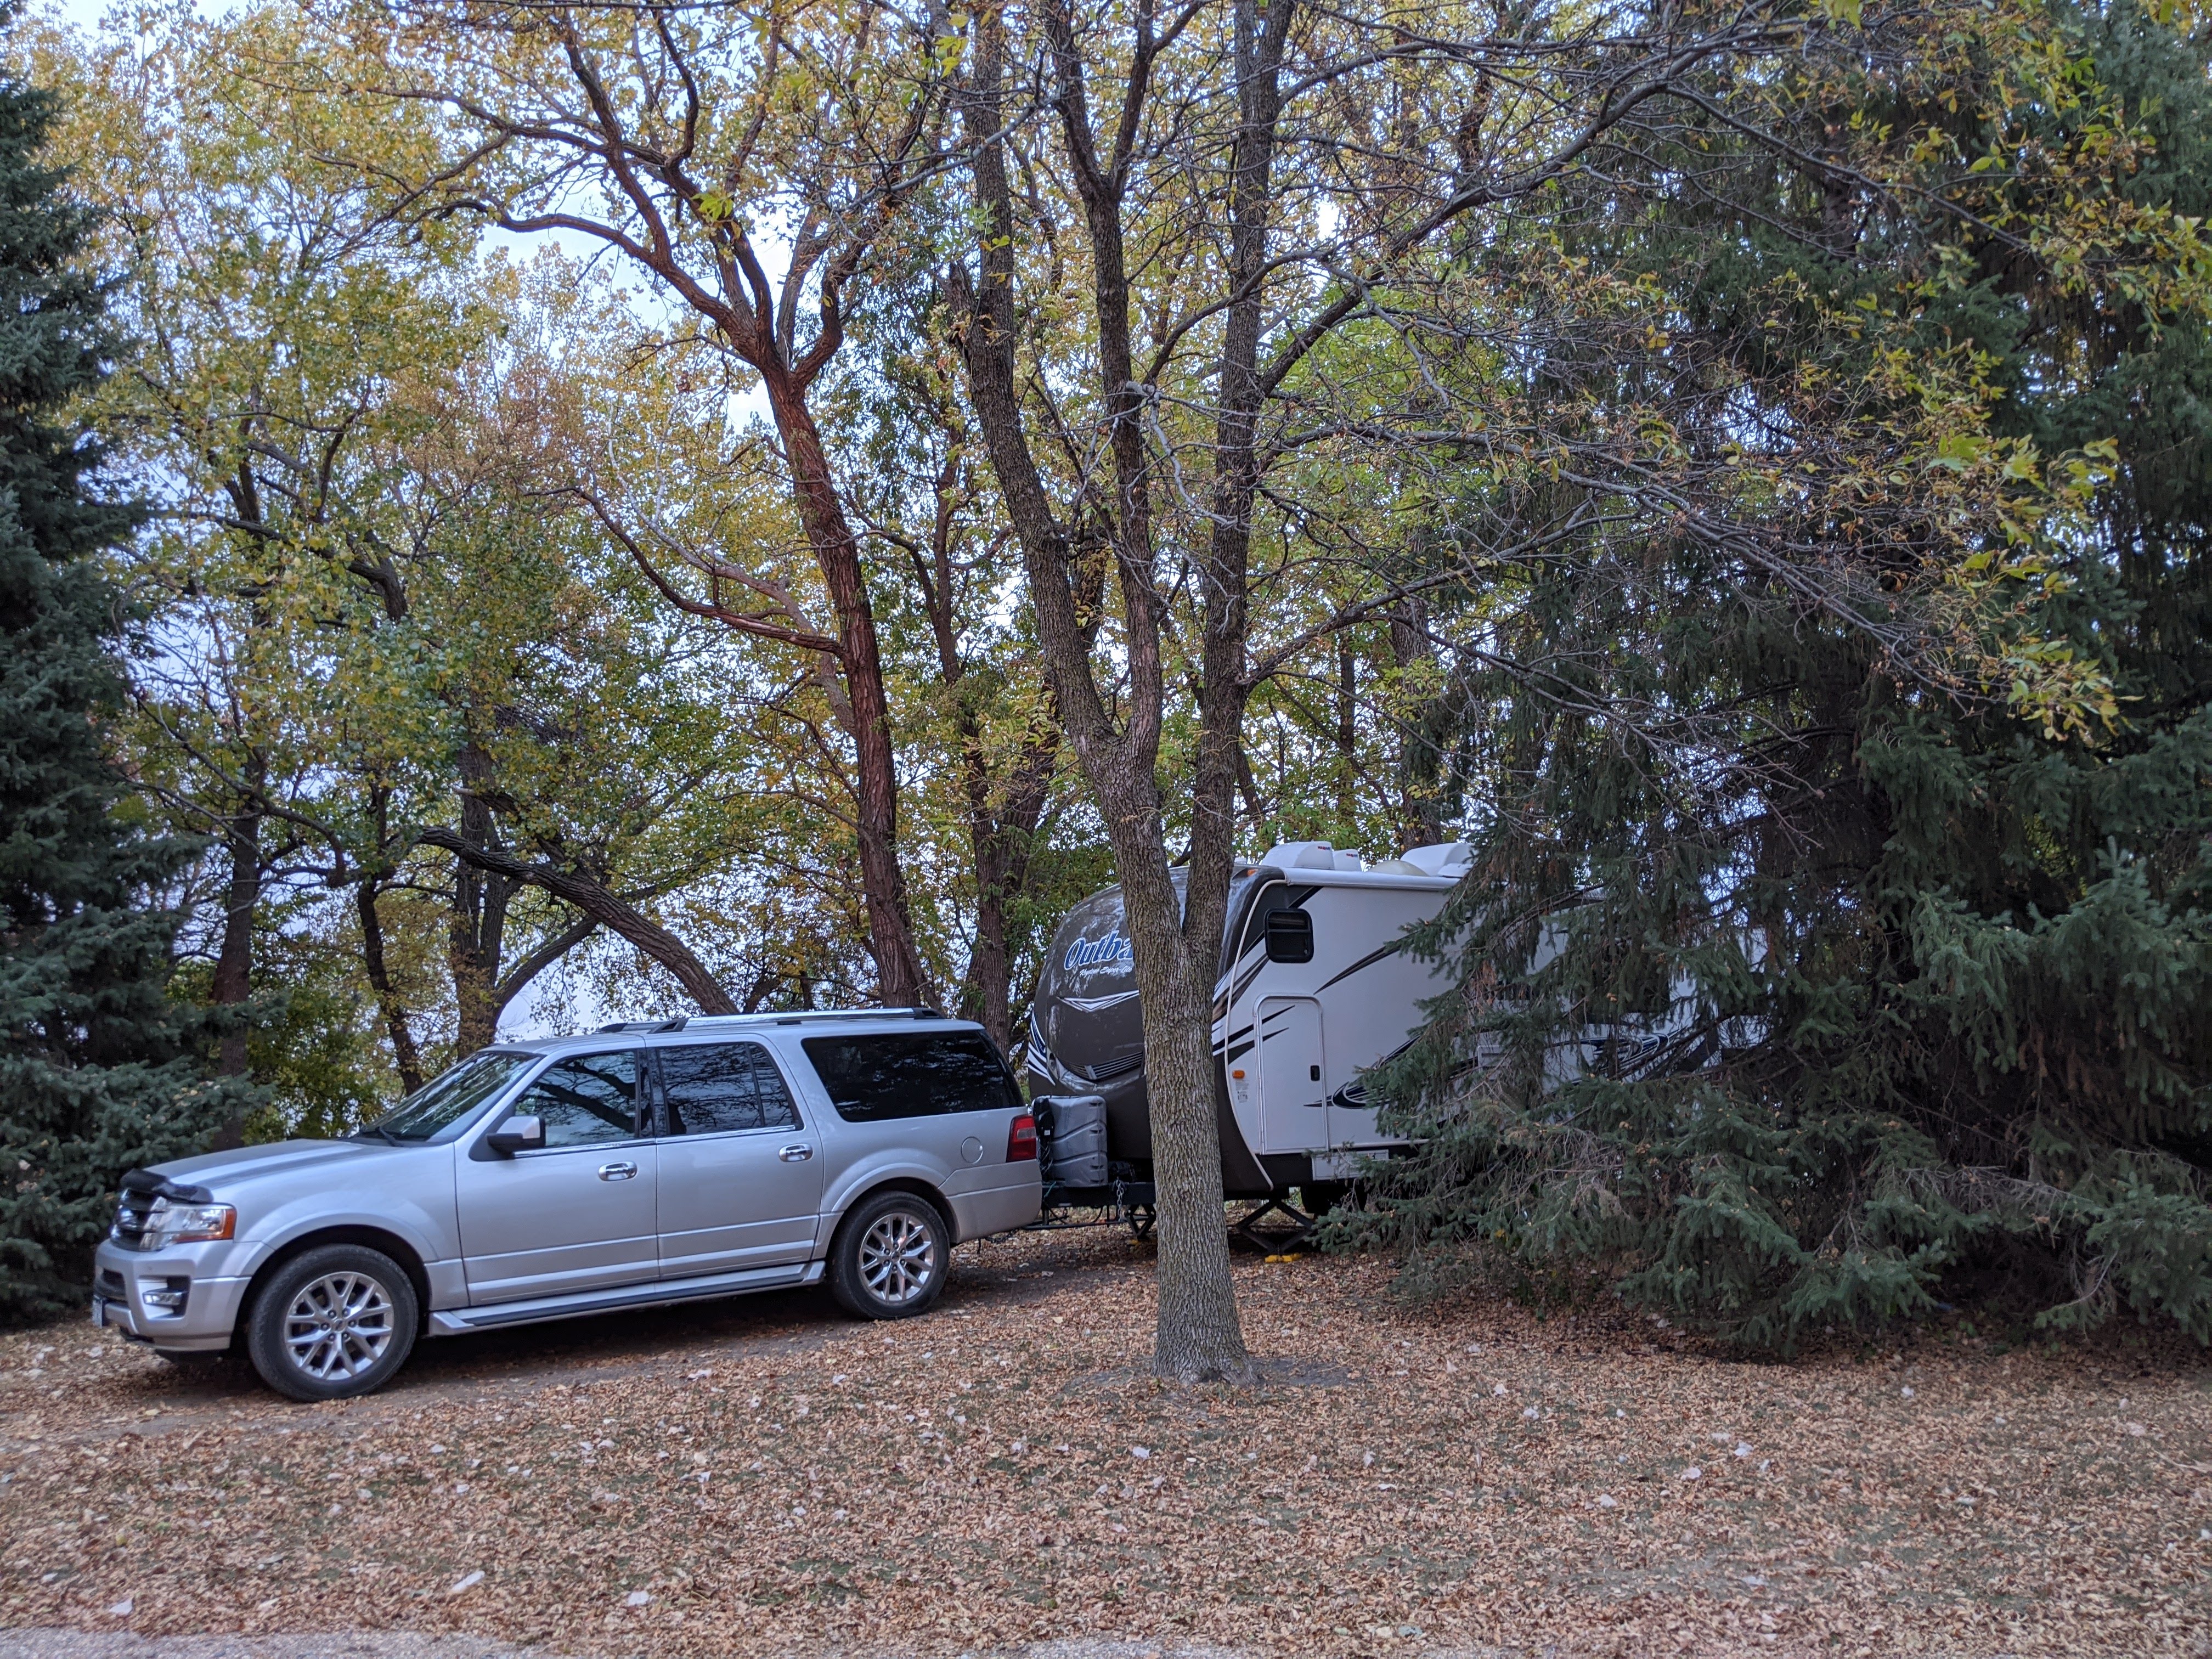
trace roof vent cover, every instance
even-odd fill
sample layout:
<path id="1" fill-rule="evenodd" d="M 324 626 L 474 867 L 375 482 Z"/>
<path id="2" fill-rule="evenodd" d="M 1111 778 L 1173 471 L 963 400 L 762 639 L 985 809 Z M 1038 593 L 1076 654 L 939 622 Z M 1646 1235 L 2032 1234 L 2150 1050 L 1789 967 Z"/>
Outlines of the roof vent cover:
<path id="1" fill-rule="evenodd" d="M 1408 849 L 1402 856 L 1404 861 L 1429 874 L 1436 876 L 1459 875 L 1472 863 L 1472 848 L 1463 841 L 1428 845 Z"/>
<path id="2" fill-rule="evenodd" d="M 1315 841 L 1279 843 L 1267 851 L 1258 862 L 1286 872 L 1297 869 L 1359 871 L 1366 867 L 1357 853 L 1336 851 L 1329 842 Z"/>

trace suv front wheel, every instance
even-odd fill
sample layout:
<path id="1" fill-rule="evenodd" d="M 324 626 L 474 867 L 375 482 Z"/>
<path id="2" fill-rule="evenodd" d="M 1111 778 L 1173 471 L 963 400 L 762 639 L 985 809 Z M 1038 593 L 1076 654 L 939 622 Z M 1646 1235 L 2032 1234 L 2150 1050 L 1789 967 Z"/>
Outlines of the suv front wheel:
<path id="1" fill-rule="evenodd" d="M 362 1395 L 381 1386 L 405 1362 L 417 1334 L 418 1303 L 411 1280 L 397 1262 L 381 1253 L 358 1244 L 331 1244 L 307 1250 L 279 1268 L 257 1293 L 247 1322 L 247 1350 L 254 1368 L 270 1388 L 294 1400 L 313 1401 Z"/>
<path id="2" fill-rule="evenodd" d="M 940 1296 L 950 1263 L 950 1232 L 943 1215 L 927 1200 L 907 1192 L 890 1192 L 865 1203 L 846 1220 L 832 1253 L 829 1278 L 834 1295 L 847 1310 L 865 1319 L 909 1318 L 927 1310 Z"/>

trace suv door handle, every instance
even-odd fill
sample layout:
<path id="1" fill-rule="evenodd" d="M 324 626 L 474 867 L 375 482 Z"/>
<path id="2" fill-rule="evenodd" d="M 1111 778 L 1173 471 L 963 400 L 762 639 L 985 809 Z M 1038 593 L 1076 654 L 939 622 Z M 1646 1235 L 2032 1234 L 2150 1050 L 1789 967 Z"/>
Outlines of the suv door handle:
<path id="1" fill-rule="evenodd" d="M 602 1181 L 612 1182 L 631 1179 L 637 1172 L 637 1165 L 633 1162 L 622 1161 L 605 1164 L 599 1167 L 598 1175 Z"/>
<path id="2" fill-rule="evenodd" d="M 785 1146 L 779 1150 L 778 1157 L 783 1161 L 792 1163 L 807 1161 L 812 1155 L 812 1147 L 809 1145 L 801 1143 Z"/>

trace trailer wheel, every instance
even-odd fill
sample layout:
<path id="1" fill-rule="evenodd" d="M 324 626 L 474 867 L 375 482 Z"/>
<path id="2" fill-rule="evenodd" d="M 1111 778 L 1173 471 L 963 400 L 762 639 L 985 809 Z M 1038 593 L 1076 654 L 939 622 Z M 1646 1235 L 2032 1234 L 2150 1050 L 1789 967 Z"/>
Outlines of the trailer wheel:
<path id="1" fill-rule="evenodd" d="M 1300 1195 L 1304 1207 L 1309 1215 L 1318 1218 L 1344 1203 L 1350 1193 L 1350 1183 L 1340 1182 L 1314 1182 L 1301 1186 Z"/>

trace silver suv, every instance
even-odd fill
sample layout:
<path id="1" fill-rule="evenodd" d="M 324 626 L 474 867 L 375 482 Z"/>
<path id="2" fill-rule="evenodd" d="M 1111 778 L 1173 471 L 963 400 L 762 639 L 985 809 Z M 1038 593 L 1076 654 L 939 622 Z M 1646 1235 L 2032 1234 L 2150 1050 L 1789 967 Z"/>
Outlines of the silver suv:
<path id="1" fill-rule="evenodd" d="M 914 1316 L 938 1298 L 955 1243 L 1035 1221 L 1041 1199 L 1035 1126 L 1002 1060 L 981 1027 L 927 1013 L 870 1012 L 711 1018 L 607 1027 L 592 1036 L 504 1044 L 474 1054 L 349 1139 L 291 1141 L 179 1160 L 125 1176 L 113 1231 L 97 1253 L 93 1320 L 176 1357 L 223 1350 L 240 1341 L 267 1383 L 296 1400 L 340 1398 L 377 1389 L 403 1364 L 418 1334 L 450 1334 L 610 1310 L 828 1281 L 845 1309 L 872 1319 Z"/>

